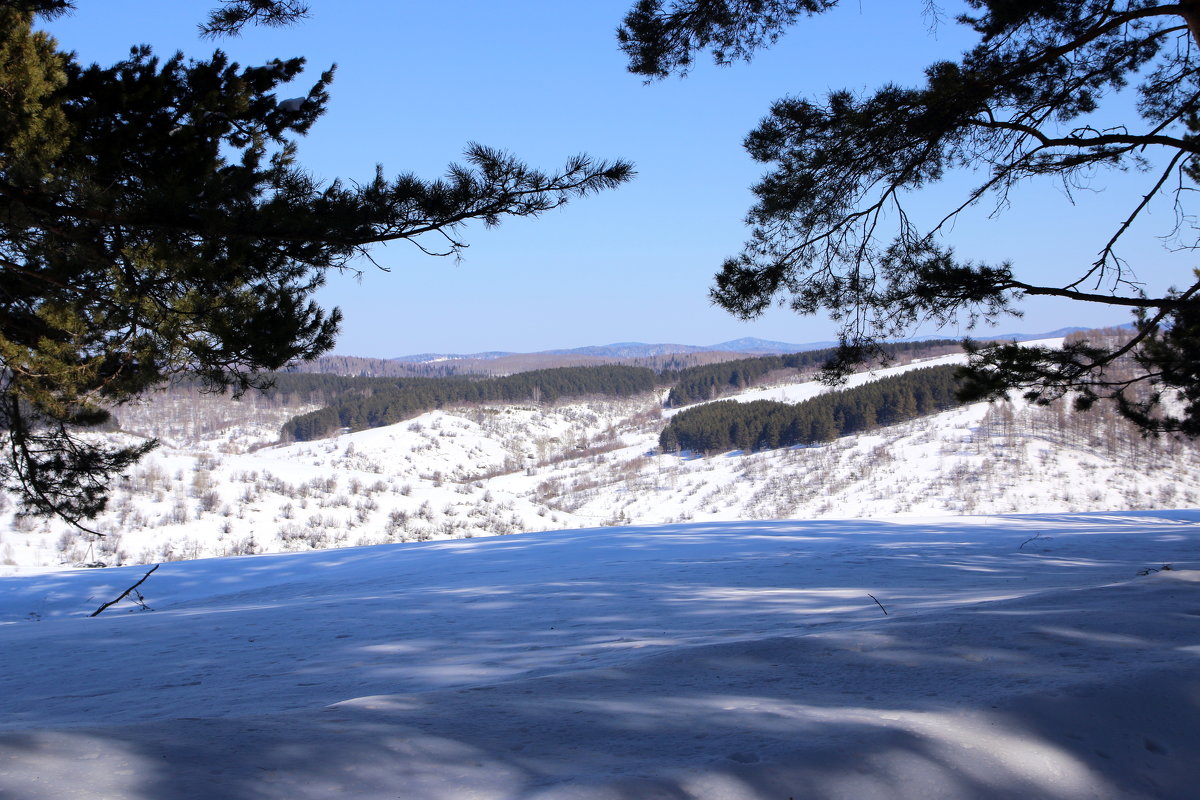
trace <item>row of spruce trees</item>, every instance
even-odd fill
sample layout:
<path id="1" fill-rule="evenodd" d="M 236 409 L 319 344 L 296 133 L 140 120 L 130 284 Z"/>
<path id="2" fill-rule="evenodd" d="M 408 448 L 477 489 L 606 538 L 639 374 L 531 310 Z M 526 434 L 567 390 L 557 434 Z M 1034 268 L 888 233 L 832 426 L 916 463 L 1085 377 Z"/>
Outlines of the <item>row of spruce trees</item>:
<path id="1" fill-rule="evenodd" d="M 324 437 L 344 428 L 357 430 L 394 424 L 422 413 L 447 406 L 490 403 L 553 402 L 560 399 L 589 396 L 630 397 L 646 393 L 658 387 L 658 376 L 651 369 L 619 365 L 537 370 L 496 378 L 453 377 L 445 378 L 418 378 L 362 382 L 360 391 L 345 393 L 325 408 L 293 418 L 283 426 L 282 434 L 285 440 L 306 441 Z"/>
<path id="2" fill-rule="evenodd" d="M 831 441 L 839 436 L 864 432 L 957 406 L 958 366 L 939 366 L 915 370 L 857 387 L 830 393 L 796 404 L 771 401 L 740 402 L 732 400 L 702 405 L 677 413 L 660 435 L 660 446 L 664 452 L 686 451 L 712 453 L 733 450 L 751 451 Z"/>
<path id="3" fill-rule="evenodd" d="M 756 357 L 703 365 L 679 371 L 673 375 L 674 385 L 667 397 L 666 406 L 676 408 L 715 399 L 744 389 L 757 383 L 767 374 L 780 370 L 814 371 L 823 367 L 837 352 L 835 347 L 785 355 Z M 918 354 L 928 355 L 934 352 L 953 352 L 961 349 L 961 343 L 953 340 L 931 340 L 918 342 L 902 342 L 889 344 L 886 348 L 890 360 Z"/>

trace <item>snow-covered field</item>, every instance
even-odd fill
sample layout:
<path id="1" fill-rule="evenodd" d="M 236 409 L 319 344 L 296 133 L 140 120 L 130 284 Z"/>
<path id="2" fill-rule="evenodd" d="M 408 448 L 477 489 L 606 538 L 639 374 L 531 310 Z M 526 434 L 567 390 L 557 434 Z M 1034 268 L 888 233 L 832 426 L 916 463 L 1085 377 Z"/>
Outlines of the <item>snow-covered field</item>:
<path id="1" fill-rule="evenodd" d="M 95 618 L 85 616 L 145 574 L 145 567 L 58 571 L 0 579 L 0 796 L 10 800 L 227 798 L 233 800 L 333 798 L 428 800 L 785 800 L 789 798 L 1195 798 L 1200 771 L 1200 511 L 702 523 L 583 530 L 168 563 L 140 587 L 150 612 L 126 601 Z"/>

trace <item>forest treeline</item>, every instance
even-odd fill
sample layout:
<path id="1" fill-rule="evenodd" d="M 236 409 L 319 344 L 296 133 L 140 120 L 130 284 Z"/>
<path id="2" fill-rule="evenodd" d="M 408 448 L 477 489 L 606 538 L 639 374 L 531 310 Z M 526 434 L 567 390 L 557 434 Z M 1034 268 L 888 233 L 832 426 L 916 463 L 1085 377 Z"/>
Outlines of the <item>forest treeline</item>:
<path id="1" fill-rule="evenodd" d="M 323 408 L 294 417 L 284 425 L 280 435 L 286 441 L 308 441 L 325 437 L 343 429 L 359 430 L 393 424 L 432 410 L 449 406 L 494 403 L 553 402 L 562 399 L 593 396 L 621 398 L 669 388 L 666 405 L 677 407 L 721 397 L 757 384 L 767 377 L 816 371 L 834 354 L 833 348 L 779 356 L 760 356 L 672 369 L 676 361 L 663 360 L 664 369 L 612 364 L 532 370 L 499 377 L 476 375 L 453 375 L 442 377 L 351 377 L 322 373 L 300 372 L 276 373 L 267 392 L 294 404 L 321 404 Z M 889 354 L 894 361 L 960 350 L 956 341 L 940 340 L 889 345 Z"/>
<path id="2" fill-rule="evenodd" d="M 619 365 L 536 370 L 497 378 L 467 377 L 392 379 L 339 379 L 353 384 L 359 381 L 359 390 L 346 392 L 324 408 L 294 418 L 284 425 L 282 435 L 285 440 L 306 441 L 323 437 L 344 428 L 357 430 L 394 424 L 422 413 L 447 406 L 492 403 L 553 402 L 560 399 L 591 396 L 628 397 L 650 392 L 658 386 L 659 378 L 652 369 Z"/>
<path id="3" fill-rule="evenodd" d="M 958 406 L 956 395 L 958 366 L 947 365 L 917 369 L 856 387 L 825 394 L 797 404 L 763 400 L 746 403 L 730 400 L 705 404 L 677 413 L 660 435 L 660 446 L 664 452 L 688 451 L 710 453 L 734 450 L 752 451 L 831 441 L 839 436 L 864 432 Z"/>
<path id="4" fill-rule="evenodd" d="M 667 398 L 666 406 L 674 408 L 711 400 L 743 390 L 761 381 L 766 375 L 780 370 L 815 371 L 823 367 L 836 353 L 836 348 L 827 348 L 785 355 L 754 357 L 698 366 L 678 371 L 672 375 L 674 385 Z M 961 343 L 954 340 L 932 340 L 928 341 L 892 343 L 886 346 L 889 361 L 898 361 L 918 355 L 925 356 L 961 351 Z"/>

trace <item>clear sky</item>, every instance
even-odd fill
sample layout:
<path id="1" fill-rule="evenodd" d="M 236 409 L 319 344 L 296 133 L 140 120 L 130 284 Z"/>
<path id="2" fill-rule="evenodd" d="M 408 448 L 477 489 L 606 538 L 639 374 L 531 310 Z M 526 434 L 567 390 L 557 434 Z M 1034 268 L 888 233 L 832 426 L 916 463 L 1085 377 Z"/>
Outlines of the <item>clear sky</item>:
<path id="1" fill-rule="evenodd" d="M 111 63 L 139 43 L 204 58 L 217 46 L 245 65 L 298 54 L 308 57 L 311 80 L 329 64 L 338 64 L 330 109 L 301 144 L 301 160 L 317 177 L 366 180 L 380 163 L 389 176 L 408 171 L 433 179 L 473 141 L 511 151 L 550 172 L 575 152 L 634 161 L 639 176 L 622 188 L 579 200 L 536 220 L 508 220 L 495 229 L 468 228 L 465 260 L 431 258 L 401 241 L 375 251 L 389 273 L 367 268 L 361 282 L 333 274 L 318 299 L 346 314 L 337 353 L 381 357 L 427 352 L 529 351 L 626 341 L 708 344 L 745 336 L 802 343 L 834 338 L 833 323 L 777 310 L 754 322 L 741 322 L 709 304 L 707 290 L 722 260 L 740 251 L 751 186 L 763 170 L 741 149 L 741 140 L 777 98 L 846 88 L 866 92 L 886 82 L 913 84 L 932 60 L 954 57 L 969 44 L 965 31 L 948 22 L 931 31 L 921 0 L 848 0 L 833 13 L 802 22 L 752 64 L 721 69 L 703 63 L 688 77 L 647 84 L 627 71 L 614 32 L 632 0 L 444 0 L 438 4 L 381 0 L 311 0 L 311 19 L 286 29 L 251 30 L 241 37 L 213 42 L 199 38 L 196 27 L 218 0 L 79 0 L 76 13 L 46 26 L 84 61 Z M 1015 195 L 1013 207 L 993 219 L 984 210 L 957 223 L 950 238 L 961 253 L 980 259 L 1013 261 L 1024 278 L 1064 275 L 1089 261 L 1150 181 L 1148 175 L 1100 176 L 1070 201 L 1054 184 L 1030 185 Z M 1170 209 L 1163 207 L 1132 253 L 1138 274 L 1152 286 L 1185 281 L 1190 263 L 1153 237 L 1171 228 Z M 1028 303 L 1026 318 L 1002 322 L 1001 330 L 1037 332 L 1068 325 L 1098 325 L 1128 321 L 1119 309 L 1048 302 Z M 917 211 L 945 209 L 957 196 L 938 190 L 916 199 Z"/>

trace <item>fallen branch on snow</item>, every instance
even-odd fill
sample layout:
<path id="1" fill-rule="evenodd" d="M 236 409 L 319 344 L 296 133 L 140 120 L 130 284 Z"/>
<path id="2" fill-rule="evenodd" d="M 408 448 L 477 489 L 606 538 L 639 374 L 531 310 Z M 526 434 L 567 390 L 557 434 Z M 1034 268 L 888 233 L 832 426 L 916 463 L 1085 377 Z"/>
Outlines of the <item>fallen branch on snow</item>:
<path id="1" fill-rule="evenodd" d="M 880 601 L 872 594 L 868 593 L 868 596 L 880 607 L 883 612 L 885 616 L 889 614 L 886 609 Z"/>
<path id="2" fill-rule="evenodd" d="M 1041 533 L 1038 533 L 1026 540 L 1019 546 L 1018 550 L 1021 550 L 1027 544 L 1042 537 Z"/>
<path id="3" fill-rule="evenodd" d="M 88 616 L 95 617 L 110 607 L 118 603 L 132 592 L 137 597 L 136 602 L 146 610 L 151 610 L 145 602 L 145 600 L 141 593 L 136 591 L 139 586 L 161 565 L 155 565 L 138 581 L 127 589 L 119 596 L 115 599 L 100 606 L 96 611 Z"/>

